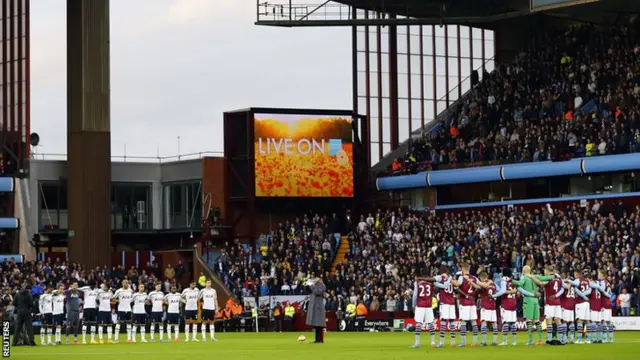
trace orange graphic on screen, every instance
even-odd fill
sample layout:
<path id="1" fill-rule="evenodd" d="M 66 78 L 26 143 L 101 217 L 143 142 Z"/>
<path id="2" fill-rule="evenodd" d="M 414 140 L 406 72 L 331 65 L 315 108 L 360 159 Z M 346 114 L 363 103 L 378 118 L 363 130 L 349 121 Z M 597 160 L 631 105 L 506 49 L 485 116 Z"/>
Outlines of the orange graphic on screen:
<path id="1" fill-rule="evenodd" d="M 256 114 L 254 135 L 255 151 L 256 196 L 265 197 L 353 197 L 353 164 L 352 119 L 347 117 L 273 114 Z"/>

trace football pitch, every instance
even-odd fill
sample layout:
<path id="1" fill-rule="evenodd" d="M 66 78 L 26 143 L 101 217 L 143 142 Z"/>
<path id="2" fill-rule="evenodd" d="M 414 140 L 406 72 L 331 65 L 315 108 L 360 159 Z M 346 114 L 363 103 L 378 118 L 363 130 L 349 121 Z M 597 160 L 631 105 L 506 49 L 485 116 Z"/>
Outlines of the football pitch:
<path id="1" fill-rule="evenodd" d="M 448 360 L 490 359 L 495 360 L 534 360 L 555 359 L 572 360 L 597 359 L 636 360 L 640 359 L 640 332 L 616 332 L 614 344 L 601 344 L 554 346 L 530 346 L 482 347 L 472 348 L 468 345 L 464 348 L 430 348 L 428 334 L 422 334 L 422 349 L 409 349 L 414 339 L 413 333 L 342 333 L 330 332 L 326 334 L 325 344 L 313 344 L 308 342 L 313 339 L 313 333 L 303 333 L 307 338 L 307 342 L 302 344 L 297 343 L 298 333 L 217 333 L 218 342 L 194 342 L 132 344 L 126 343 L 126 336 L 120 336 L 120 344 L 104 345 L 69 345 L 26 347 L 11 347 L 11 358 L 20 359 L 69 359 L 74 360 L 87 359 L 94 360 L 121 359 L 150 360 L 197 360 L 206 358 L 227 359 L 259 359 L 263 360 L 308 359 L 415 359 L 423 357 L 436 357 Z M 519 333 L 519 341 L 522 345 L 526 340 L 526 333 Z M 444 342 L 448 345 L 449 339 L 448 335 Z M 491 333 L 488 338 L 491 342 Z"/>

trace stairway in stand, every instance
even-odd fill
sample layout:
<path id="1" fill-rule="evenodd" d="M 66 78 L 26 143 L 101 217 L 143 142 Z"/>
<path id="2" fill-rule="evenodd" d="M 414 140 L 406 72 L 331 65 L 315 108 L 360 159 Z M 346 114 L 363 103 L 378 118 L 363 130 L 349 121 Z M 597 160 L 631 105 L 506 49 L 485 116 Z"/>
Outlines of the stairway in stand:
<path id="1" fill-rule="evenodd" d="M 336 270 L 336 266 L 344 262 L 346 256 L 349 251 L 350 247 L 349 240 L 347 236 L 342 236 L 341 239 L 340 245 L 338 249 L 332 265 L 331 274 L 332 277 L 335 274 Z"/>

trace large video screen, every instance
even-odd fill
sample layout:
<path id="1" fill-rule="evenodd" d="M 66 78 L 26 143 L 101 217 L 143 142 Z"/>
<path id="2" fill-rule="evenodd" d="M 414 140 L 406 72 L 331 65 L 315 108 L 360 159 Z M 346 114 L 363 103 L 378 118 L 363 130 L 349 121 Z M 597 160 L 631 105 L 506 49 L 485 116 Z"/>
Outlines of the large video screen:
<path id="1" fill-rule="evenodd" d="M 353 184 L 353 147 L 352 118 L 343 116 L 272 114 L 254 114 L 255 128 L 254 136 L 255 146 L 256 197 L 352 197 L 354 189 Z"/>

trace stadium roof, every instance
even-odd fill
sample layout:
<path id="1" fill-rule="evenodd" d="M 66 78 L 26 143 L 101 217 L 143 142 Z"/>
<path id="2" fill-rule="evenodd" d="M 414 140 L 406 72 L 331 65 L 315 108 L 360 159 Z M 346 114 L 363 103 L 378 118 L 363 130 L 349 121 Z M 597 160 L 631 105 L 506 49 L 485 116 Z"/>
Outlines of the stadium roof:
<path id="1" fill-rule="evenodd" d="M 489 28 L 497 26 L 504 21 L 535 14 L 576 21 L 599 23 L 613 23 L 622 15 L 638 14 L 640 10 L 640 1 L 622 0 L 337 0 L 331 1 L 317 0 L 317 4 L 309 5 L 258 3 L 258 25 L 295 27 L 302 26 L 341 26 L 364 25 L 391 25 L 461 24 Z M 361 18 L 353 19 L 350 9 L 351 5 L 359 9 L 377 11 L 384 16 L 377 18 Z M 261 6 L 270 7 L 270 10 L 261 11 Z M 386 14 L 396 15 L 398 18 L 389 18 Z M 533 3 L 534 9 L 530 9 Z"/>

